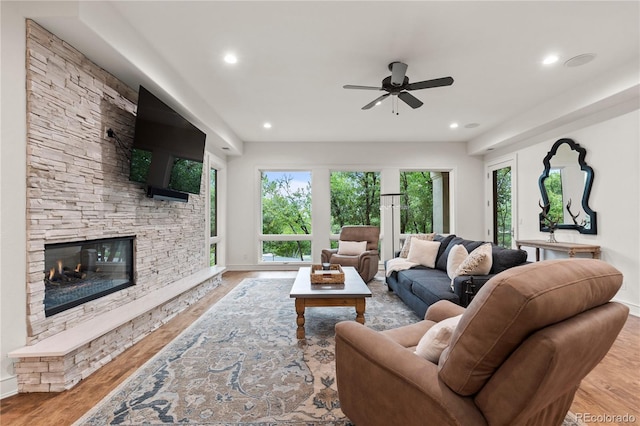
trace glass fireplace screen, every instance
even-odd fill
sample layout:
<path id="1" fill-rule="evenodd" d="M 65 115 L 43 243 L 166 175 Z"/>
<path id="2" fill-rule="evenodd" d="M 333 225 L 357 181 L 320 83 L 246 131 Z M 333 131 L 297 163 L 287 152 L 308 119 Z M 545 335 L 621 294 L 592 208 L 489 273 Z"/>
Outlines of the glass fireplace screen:
<path id="1" fill-rule="evenodd" d="M 134 285 L 133 274 L 133 248 L 135 236 L 118 238 L 45 245 L 45 269 L 44 273 L 45 289 L 45 313 L 47 317 L 130 286 Z"/>

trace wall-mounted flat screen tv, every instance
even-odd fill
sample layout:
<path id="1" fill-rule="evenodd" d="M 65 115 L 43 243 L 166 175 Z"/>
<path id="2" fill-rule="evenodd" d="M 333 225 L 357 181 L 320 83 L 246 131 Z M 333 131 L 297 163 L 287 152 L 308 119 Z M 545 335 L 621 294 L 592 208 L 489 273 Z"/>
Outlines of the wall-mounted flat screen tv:
<path id="1" fill-rule="evenodd" d="M 130 171 L 130 180 L 142 183 L 147 185 L 147 195 L 156 198 L 183 201 L 188 200 L 187 193 L 199 194 L 201 180 L 206 134 L 200 130 L 146 89 L 140 86 Z"/>

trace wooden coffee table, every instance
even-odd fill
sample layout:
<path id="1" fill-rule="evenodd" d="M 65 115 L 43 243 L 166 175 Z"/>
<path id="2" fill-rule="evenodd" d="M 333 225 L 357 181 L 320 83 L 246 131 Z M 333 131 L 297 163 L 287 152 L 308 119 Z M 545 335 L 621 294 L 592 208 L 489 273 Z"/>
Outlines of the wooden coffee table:
<path id="1" fill-rule="evenodd" d="M 364 325 L 365 298 L 373 295 L 354 267 L 342 267 L 345 276 L 345 280 L 344 284 L 311 284 L 310 279 L 310 267 L 301 267 L 298 272 L 297 276 L 290 292 L 290 297 L 295 299 L 295 304 L 297 316 L 297 338 L 301 339 L 305 338 L 305 328 L 304 330 L 305 319 L 304 315 L 306 307 L 355 307 L 356 313 L 356 321 Z"/>

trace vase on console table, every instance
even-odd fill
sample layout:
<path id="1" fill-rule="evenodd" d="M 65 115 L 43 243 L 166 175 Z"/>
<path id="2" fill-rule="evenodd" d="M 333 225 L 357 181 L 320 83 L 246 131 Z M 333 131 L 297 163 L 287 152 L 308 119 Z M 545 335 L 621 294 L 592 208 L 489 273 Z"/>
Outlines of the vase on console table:
<path id="1" fill-rule="evenodd" d="M 550 229 L 549 234 L 549 236 L 547 242 L 552 243 L 557 243 L 557 241 L 555 238 L 555 234 L 554 229 Z"/>

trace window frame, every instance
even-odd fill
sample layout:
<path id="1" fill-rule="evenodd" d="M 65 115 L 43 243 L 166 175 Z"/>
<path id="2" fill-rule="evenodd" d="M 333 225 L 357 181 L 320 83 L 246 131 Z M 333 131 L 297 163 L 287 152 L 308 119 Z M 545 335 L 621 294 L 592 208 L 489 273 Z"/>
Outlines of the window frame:
<path id="1" fill-rule="evenodd" d="M 206 175 L 206 207 L 207 216 L 206 220 L 207 222 L 205 239 L 206 243 L 207 263 L 208 267 L 216 267 L 220 265 L 221 257 L 221 250 L 223 242 L 223 238 L 221 234 L 221 220 L 220 201 L 222 198 L 220 191 L 221 187 L 220 182 L 223 172 L 224 165 L 211 154 L 207 154 Z M 215 235 L 211 236 L 211 171 L 215 169 Z M 215 245 L 215 263 L 211 265 L 211 247 Z"/>
<path id="2" fill-rule="evenodd" d="M 329 239 L 330 247 L 336 248 L 339 240 L 339 233 L 332 233 L 332 216 L 330 204 L 332 195 L 331 178 L 332 173 L 336 172 L 345 173 L 377 173 L 379 182 L 378 195 L 378 207 L 380 226 L 382 230 L 383 222 L 383 216 L 380 210 L 380 199 L 379 195 L 383 192 L 383 178 L 384 174 L 382 169 L 378 168 L 363 168 L 358 170 L 354 170 L 354 167 L 341 167 L 339 168 L 333 167 L 328 169 L 328 187 L 329 213 Z"/>
<path id="3" fill-rule="evenodd" d="M 311 261 L 264 261 L 263 242 L 292 241 L 309 241 L 311 248 L 310 256 L 313 260 L 313 241 L 314 237 L 313 230 L 313 185 L 314 173 L 312 168 L 276 167 L 258 167 L 256 171 L 257 202 L 259 214 L 257 216 L 257 225 L 256 259 L 258 266 L 273 265 L 282 265 L 293 264 L 302 266 L 313 262 Z M 262 174 L 265 172 L 280 172 L 284 173 L 291 172 L 302 172 L 309 173 L 309 180 L 311 195 L 311 233 L 307 234 L 263 234 L 263 213 Z"/>
<path id="4" fill-rule="evenodd" d="M 454 193 L 456 172 L 455 168 L 398 168 L 398 192 L 401 192 L 401 174 L 409 172 L 411 173 L 415 172 L 446 173 L 448 174 L 448 217 L 449 231 L 444 233 L 446 234 L 454 233 L 455 227 L 454 223 L 455 213 L 455 206 L 454 201 L 455 197 Z M 412 233 L 401 232 L 400 220 L 398 220 L 398 232 L 400 243 L 400 249 L 406 238 Z M 432 232 L 437 232 L 434 228 Z"/>

